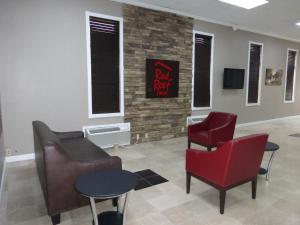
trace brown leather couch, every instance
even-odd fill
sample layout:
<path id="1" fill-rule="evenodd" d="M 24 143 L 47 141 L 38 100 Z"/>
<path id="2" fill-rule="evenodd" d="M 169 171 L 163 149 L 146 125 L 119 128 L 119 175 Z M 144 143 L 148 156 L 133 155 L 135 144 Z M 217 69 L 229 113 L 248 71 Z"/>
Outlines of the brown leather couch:
<path id="1" fill-rule="evenodd" d="M 54 132 L 44 123 L 40 121 L 33 121 L 33 127 L 36 165 L 47 208 L 48 214 L 51 218 L 54 225 L 60 223 L 60 213 L 89 204 L 88 198 L 82 196 L 75 191 L 74 186 L 77 177 L 81 175 L 95 170 L 116 169 L 121 169 L 122 167 L 121 159 L 118 157 L 109 155 L 100 148 L 84 137 L 82 131 L 70 132 Z"/>

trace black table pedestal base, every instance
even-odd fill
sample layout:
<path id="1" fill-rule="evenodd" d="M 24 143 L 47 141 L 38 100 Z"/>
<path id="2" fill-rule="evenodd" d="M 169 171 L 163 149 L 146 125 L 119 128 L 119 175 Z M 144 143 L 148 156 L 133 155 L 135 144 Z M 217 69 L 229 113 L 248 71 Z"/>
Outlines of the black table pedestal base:
<path id="1" fill-rule="evenodd" d="M 272 153 L 271 155 L 266 169 L 264 168 L 260 168 L 259 172 L 257 172 L 261 175 L 266 175 L 266 180 L 269 180 L 270 171 L 272 162 L 275 152 L 279 149 L 279 145 L 276 144 L 272 142 L 267 142 L 265 147 L 265 151 L 271 151 Z"/>
<path id="2" fill-rule="evenodd" d="M 98 214 L 98 220 L 99 225 L 122 225 L 123 223 L 123 214 L 119 212 L 115 211 L 108 211 Z M 94 225 L 94 221 L 93 220 L 93 225 Z"/>

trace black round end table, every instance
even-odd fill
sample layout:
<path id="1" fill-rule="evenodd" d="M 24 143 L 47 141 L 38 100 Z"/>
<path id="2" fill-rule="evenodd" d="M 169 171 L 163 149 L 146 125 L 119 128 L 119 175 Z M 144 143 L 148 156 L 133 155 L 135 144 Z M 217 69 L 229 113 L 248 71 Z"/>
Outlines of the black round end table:
<path id="1" fill-rule="evenodd" d="M 272 153 L 271 155 L 266 169 L 264 168 L 260 168 L 259 173 L 261 175 L 265 175 L 266 173 L 266 180 L 269 180 L 270 171 L 273 158 L 276 151 L 280 148 L 278 144 L 271 142 L 267 142 L 265 148 L 265 152 L 271 151 Z"/>
<path id="2" fill-rule="evenodd" d="M 137 182 L 137 178 L 135 174 L 125 170 L 109 170 L 105 171 L 98 171 L 86 174 L 79 177 L 76 182 L 75 185 L 76 190 L 81 194 L 89 198 L 94 221 L 94 225 L 122 225 L 125 220 L 125 214 L 128 201 L 128 196 L 130 191 L 135 188 Z M 97 214 L 95 204 L 95 199 L 111 199 L 113 198 L 118 198 L 117 211 L 109 211 Z M 125 194 L 125 198 L 122 209 L 120 209 L 120 198 Z"/>

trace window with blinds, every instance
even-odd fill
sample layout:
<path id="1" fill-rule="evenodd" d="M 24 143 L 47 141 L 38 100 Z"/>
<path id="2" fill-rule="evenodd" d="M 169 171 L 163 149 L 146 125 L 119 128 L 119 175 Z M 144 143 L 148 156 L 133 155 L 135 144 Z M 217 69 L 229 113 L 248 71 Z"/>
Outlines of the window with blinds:
<path id="1" fill-rule="evenodd" d="M 287 103 L 294 102 L 294 95 L 295 85 L 296 71 L 297 59 L 297 55 L 298 51 L 296 50 L 288 49 L 287 58 L 287 62 L 285 86 L 285 94 L 284 101 Z"/>
<path id="2" fill-rule="evenodd" d="M 208 35 L 200 33 L 194 32 L 194 58 L 193 62 L 194 66 L 193 75 L 193 105 L 192 105 L 194 109 L 201 108 L 211 108 L 211 99 L 212 77 L 211 79 L 212 71 L 212 55 L 213 35 Z"/>
<path id="3" fill-rule="evenodd" d="M 89 27 L 87 37 L 89 45 L 88 64 L 90 65 L 89 72 L 89 111 L 90 117 L 94 117 L 115 114 L 120 114 L 122 110 L 121 88 L 121 62 L 122 58 L 120 57 L 121 49 L 120 33 L 122 24 L 120 19 L 116 19 L 107 18 L 103 15 L 87 14 L 88 25 Z"/>
<path id="4" fill-rule="evenodd" d="M 263 46 L 262 44 L 250 43 L 249 48 L 249 55 L 248 72 L 248 76 L 247 97 L 247 105 L 256 105 L 260 104 L 260 88 L 261 70 L 262 54 Z"/>

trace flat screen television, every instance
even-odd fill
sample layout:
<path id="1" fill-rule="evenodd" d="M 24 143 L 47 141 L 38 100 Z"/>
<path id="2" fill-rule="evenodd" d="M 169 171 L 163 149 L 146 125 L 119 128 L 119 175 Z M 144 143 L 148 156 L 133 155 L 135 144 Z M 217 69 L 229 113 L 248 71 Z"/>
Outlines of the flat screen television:
<path id="1" fill-rule="evenodd" d="M 229 68 L 225 68 L 224 70 L 223 85 L 223 89 L 243 89 L 244 85 L 244 76 L 245 70 L 243 69 L 237 69 Z"/>

